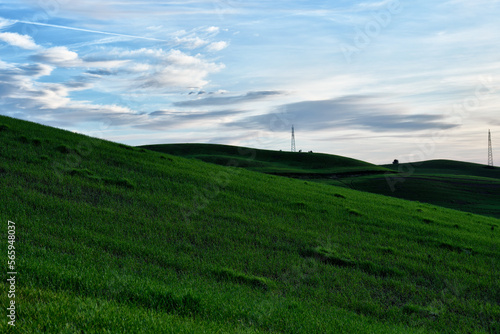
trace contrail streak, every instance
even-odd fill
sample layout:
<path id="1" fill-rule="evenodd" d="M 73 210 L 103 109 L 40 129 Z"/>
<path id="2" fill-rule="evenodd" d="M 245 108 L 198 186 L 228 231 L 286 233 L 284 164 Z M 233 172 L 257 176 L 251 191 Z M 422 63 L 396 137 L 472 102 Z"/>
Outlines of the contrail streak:
<path id="1" fill-rule="evenodd" d="M 160 39 L 140 36 L 131 35 L 123 34 L 108 32 L 94 30 L 79 28 L 64 26 L 44 23 L 25 21 L 17 20 L 14 22 L 17 22 L 21 23 L 41 26 L 45 26 L 57 28 L 70 30 L 81 31 L 85 32 L 101 34 L 117 36 L 137 39 L 141 39 L 148 40 L 164 42 L 168 42 L 170 41 Z"/>

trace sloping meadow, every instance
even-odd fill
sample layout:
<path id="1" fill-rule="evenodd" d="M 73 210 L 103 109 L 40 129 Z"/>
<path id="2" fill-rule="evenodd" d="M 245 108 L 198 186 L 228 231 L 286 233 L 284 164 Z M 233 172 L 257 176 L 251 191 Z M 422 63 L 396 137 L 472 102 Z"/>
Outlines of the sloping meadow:
<path id="1" fill-rule="evenodd" d="M 0 117 L 0 197 L 0 216 L 6 232 L 8 220 L 16 223 L 16 327 L 26 333 L 102 333 L 145 332 L 196 333 L 453 333 L 462 332 L 495 333 L 500 332 L 499 220 L 347 189 L 256 173 L 232 167 L 218 166 L 109 142 L 6 117 Z M 10 299 L 4 292 L 0 299 L 5 311 Z M 0 325 L 2 333 L 9 327 L 5 316 Z M 6 292 L 9 284 L 3 279 L 2 288 Z"/>

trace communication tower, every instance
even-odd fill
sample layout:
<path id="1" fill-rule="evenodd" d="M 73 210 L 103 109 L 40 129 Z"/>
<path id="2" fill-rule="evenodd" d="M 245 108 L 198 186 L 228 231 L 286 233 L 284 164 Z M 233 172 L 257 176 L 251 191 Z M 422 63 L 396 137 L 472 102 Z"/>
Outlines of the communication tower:
<path id="1" fill-rule="evenodd" d="M 489 129 L 488 134 L 488 165 L 489 167 L 493 167 L 494 166 L 493 161 L 493 152 L 492 148 L 491 133 Z"/>
<path id="2" fill-rule="evenodd" d="M 292 124 L 292 129 L 291 146 L 291 152 L 296 152 L 295 136 L 294 131 L 294 127 Z"/>

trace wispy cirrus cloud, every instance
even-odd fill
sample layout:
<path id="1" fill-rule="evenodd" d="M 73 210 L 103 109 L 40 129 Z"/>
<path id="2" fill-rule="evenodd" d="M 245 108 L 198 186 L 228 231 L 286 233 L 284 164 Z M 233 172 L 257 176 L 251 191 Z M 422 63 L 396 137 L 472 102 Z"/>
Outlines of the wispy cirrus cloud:
<path id="1" fill-rule="evenodd" d="M 433 129 L 449 129 L 459 126 L 445 121 L 444 117 L 440 115 L 409 113 L 403 106 L 385 101 L 381 97 L 371 96 L 361 96 L 353 95 L 328 100 L 314 101 L 306 101 L 283 105 L 277 108 L 277 112 L 273 113 L 247 117 L 238 121 L 226 124 L 231 127 L 242 127 L 252 129 L 261 129 L 269 131 L 288 132 L 291 125 L 295 124 L 305 131 L 318 131 L 332 129 L 352 129 L 367 130 L 375 132 L 382 132 L 417 131 Z"/>
<path id="2" fill-rule="evenodd" d="M 245 111 L 239 110 L 230 110 L 206 111 L 200 112 L 194 111 L 186 112 L 173 110 L 171 111 L 158 111 L 148 114 L 148 119 L 139 124 L 135 125 L 136 128 L 152 130 L 163 130 L 175 128 L 182 126 L 191 126 L 195 123 L 203 122 L 204 123 L 210 122 L 211 124 L 216 123 L 223 123 L 225 119 L 232 119 L 237 115 Z"/>
<path id="3" fill-rule="evenodd" d="M 193 100 L 177 102 L 173 103 L 174 106 L 181 107 L 210 106 L 216 106 L 236 104 L 245 103 L 245 102 L 261 100 L 279 96 L 285 94 L 280 91 L 257 91 L 255 92 L 249 92 L 245 95 L 233 96 L 211 97 L 204 98 Z"/>
<path id="4" fill-rule="evenodd" d="M 189 49 L 196 49 L 204 46 L 208 44 L 209 42 L 197 36 L 192 36 L 194 37 L 176 37 L 174 38 L 175 42 L 179 45 L 183 45 L 185 47 Z"/>
<path id="5" fill-rule="evenodd" d="M 208 60 L 202 54 L 191 55 L 178 49 L 174 49 L 166 50 L 162 48 L 139 48 L 141 49 L 123 50 L 112 50 L 108 53 L 101 55 L 105 58 L 116 58 L 115 62 L 127 62 L 127 66 L 123 66 L 117 70 L 103 69 L 86 71 L 87 74 L 97 77 L 108 77 L 107 82 L 122 88 L 129 90 L 146 92 L 149 91 L 153 92 L 173 90 L 184 90 L 201 89 L 209 83 L 208 78 L 210 74 L 217 73 L 225 68 L 224 63 L 218 63 Z M 101 67 L 106 67 L 104 62 Z"/>
<path id="6" fill-rule="evenodd" d="M 2 29 L 10 26 L 14 24 L 15 24 L 16 21 L 3 18 L 4 17 L 0 17 L 0 29 Z"/>
<path id="7" fill-rule="evenodd" d="M 94 30 L 75 27 L 69 26 L 50 24 L 41 22 L 19 20 L 15 22 L 17 22 L 30 25 L 43 26 L 54 28 L 69 30 L 79 31 L 83 32 L 96 34 L 109 35 L 134 39 L 141 39 L 154 41 L 161 42 L 168 42 L 168 40 L 155 38 L 151 37 L 137 35 L 123 34 L 100 30 Z"/>
<path id="8" fill-rule="evenodd" d="M 39 77 L 50 75 L 54 68 L 52 66 L 45 64 L 12 64 L 4 62 L 0 60 L 0 74 L 5 82 L 8 82 L 11 77 L 15 78 L 24 77 L 41 78 Z"/>
<path id="9" fill-rule="evenodd" d="M 153 117 L 167 117 L 178 120 L 185 119 L 204 119 L 224 117 L 228 116 L 232 116 L 242 111 L 238 110 L 226 110 L 203 112 L 186 112 L 163 110 L 159 110 L 148 114 Z"/>
<path id="10" fill-rule="evenodd" d="M 134 85 L 138 90 L 151 89 L 155 90 L 178 88 L 186 89 L 201 88 L 208 84 L 207 78 L 209 74 L 218 72 L 225 67 L 223 64 L 211 62 L 204 59 L 199 55 L 191 56 L 179 50 L 171 50 L 167 52 L 161 52 L 159 57 L 157 57 L 157 62 L 144 67 L 145 73 L 134 79 Z"/>
<path id="11" fill-rule="evenodd" d="M 111 68 L 124 66 L 129 60 L 112 60 L 90 61 L 85 60 L 79 57 L 78 53 L 70 50 L 64 46 L 59 46 L 42 50 L 35 55 L 30 58 L 38 62 L 49 64 L 59 67 L 94 67 Z"/>

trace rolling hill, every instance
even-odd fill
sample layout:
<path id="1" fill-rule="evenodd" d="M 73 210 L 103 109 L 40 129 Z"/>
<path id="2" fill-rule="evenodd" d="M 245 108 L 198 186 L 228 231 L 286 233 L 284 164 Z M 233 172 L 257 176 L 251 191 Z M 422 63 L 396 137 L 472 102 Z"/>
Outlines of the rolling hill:
<path id="1" fill-rule="evenodd" d="M 224 166 L 242 167 L 250 170 L 274 175 L 289 176 L 301 178 L 325 178 L 335 176 L 345 176 L 355 174 L 361 175 L 386 172 L 391 172 L 391 169 L 374 165 L 363 161 L 340 156 L 310 152 L 305 153 L 265 150 L 225 145 L 209 144 L 165 144 L 161 145 L 149 145 L 140 147 L 155 151 L 199 160 Z"/>
<path id="2" fill-rule="evenodd" d="M 400 164 L 396 166 L 394 165 L 383 165 L 383 167 L 406 174 L 439 174 L 482 177 L 496 179 L 500 179 L 500 168 L 489 168 L 484 165 L 473 163 L 450 160 L 432 160 L 426 161 Z"/>
<path id="3" fill-rule="evenodd" d="M 434 160 L 396 166 L 385 165 L 389 169 L 393 169 L 397 174 L 391 174 L 368 176 L 363 176 L 355 178 L 347 178 L 342 181 L 351 188 L 404 199 L 429 203 L 462 211 L 500 218 L 500 168 L 490 169 L 483 165 L 464 162 L 445 160 Z M 323 183 L 333 183 L 325 179 Z"/>
<path id="4" fill-rule="evenodd" d="M 458 161 L 442 160 L 427 161 L 407 164 L 377 166 L 369 163 L 344 157 L 326 154 L 281 152 L 222 145 L 204 144 L 167 144 L 142 146 L 155 151 L 200 160 L 225 166 L 234 166 L 269 174 L 310 180 L 316 182 L 359 190 L 404 199 L 423 202 L 472 213 L 500 218 L 500 168 L 489 169 L 482 165 Z"/>
<path id="5" fill-rule="evenodd" d="M 4 228 L 4 251 L 9 245 L 15 252 L 15 265 L 7 269 L 7 253 L 4 262 L 4 272 L 16 270 L 15 297 L 2 292 L 0 299 L 5 313 L 0 324 L 0 333 L 10 330 L 6 306 L 15 301 L 15 328 L 22 333 L 402 333 L 496 333 L 500 331 L 499 220 L 430 205 L 301 180 L 268 175 L 239 168 L 221 166 L 110 142 L 11 118 L 0 116 L 0 215 Z M 7 239 L 8 225 L 15 227 L 15 239 Z M 0 283 L 3 291 L 10 291 L 12 285 L 5 279 Z"/>

